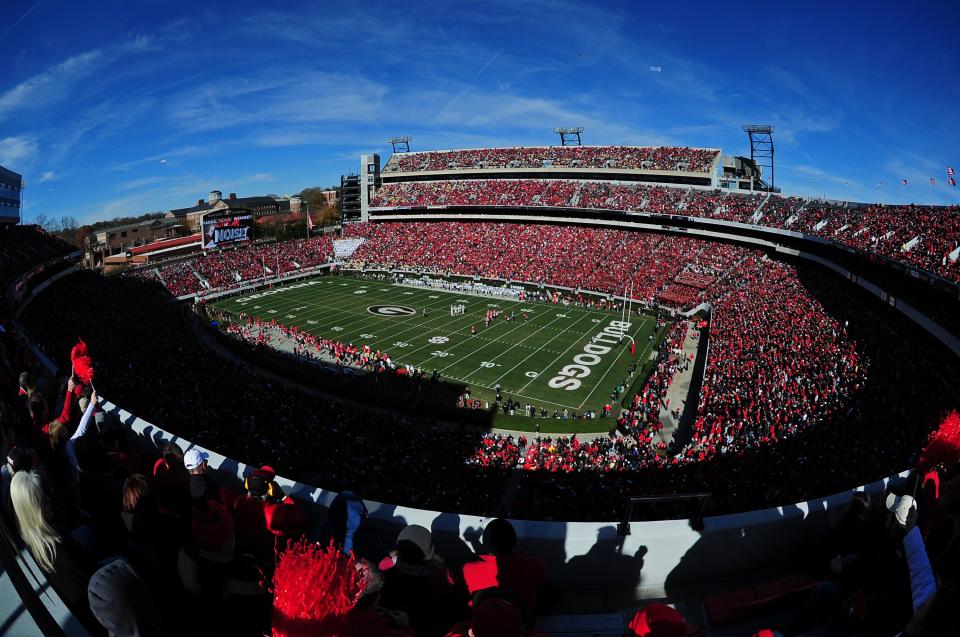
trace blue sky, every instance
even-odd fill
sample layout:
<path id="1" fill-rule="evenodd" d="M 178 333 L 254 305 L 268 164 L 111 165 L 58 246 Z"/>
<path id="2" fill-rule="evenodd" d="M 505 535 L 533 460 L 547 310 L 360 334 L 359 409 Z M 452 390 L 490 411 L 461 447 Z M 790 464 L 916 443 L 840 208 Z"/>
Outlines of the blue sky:
<path id="1" fill-rule="evenodd" d="M 555 143 L 554 126 L 583 125 L 588 144 L 671 144 L 718 147 L 733 155 L 750 152 L 740 123 L 770 123 L 776 125 L 777 182 L 786 192 L 867 201 L 958 202 L 960 189 L 945 187 L 945 166 L 960 166 L 960 2 L 789 3 L 765 2 L 570 2 L 563 0 L 321 3 L 97 2 L 3 0 L 0 6 L 0 163 L 26 175 L 26 217 L 72 215 L 82 222 L 189 205 L 212 189 L 244 195 L 297 192 L 306 186 L 338 184 L 340 174 L 356 170 L 360 152 L 377 151 L 387 160 L 389 135 L 412 134 L 414 149 Z"/>

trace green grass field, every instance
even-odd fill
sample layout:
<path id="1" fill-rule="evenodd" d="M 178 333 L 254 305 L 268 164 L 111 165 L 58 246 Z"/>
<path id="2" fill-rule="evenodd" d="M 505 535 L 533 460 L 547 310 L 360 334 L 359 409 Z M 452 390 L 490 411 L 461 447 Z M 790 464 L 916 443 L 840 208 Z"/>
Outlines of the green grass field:
<path id="1" fill-rule="evenodd" d="M 617 384 L 628 379 L 628 368 L 634 360 L 640 369 L 649 358 L 653 343 L 647 339 L 656 326 L 651 316 L 633 316 L 627 333 L 636 340 L 636 352 L 632 356 L 627 338 L 619 344 L 613 333 L 622 317 L 616 313 L 538 302 L 525 302 L 339 276 L 327 276 L 239 296 L 219 302 L 215 306 L 234 314 L 239 313 L 296 326 L 317 336 L 360 344 L 388 353 L 395 362 L 413 365 L 468 385 L 474 397 L 494 401 L 496 384 L 500 384 L 503 396 L 555 411 L 600 411 Z M 494 307 L 502 315 L 488 327 L 484 327 L 485 312 Z M 450 305 L 464 304 L 465 315 L 450 316 Z M 504 321 L 504 313 L 514 313 L 515 321 Z M 509 427 L 509 423 L 498 419 L 498 426 Z M 477 326 L 477 335 L 471 335 L 471 325 Z M 590 339 L 602 335 L 594 345 Z M 530 420 L 518 417 L 510 421 Z"/>

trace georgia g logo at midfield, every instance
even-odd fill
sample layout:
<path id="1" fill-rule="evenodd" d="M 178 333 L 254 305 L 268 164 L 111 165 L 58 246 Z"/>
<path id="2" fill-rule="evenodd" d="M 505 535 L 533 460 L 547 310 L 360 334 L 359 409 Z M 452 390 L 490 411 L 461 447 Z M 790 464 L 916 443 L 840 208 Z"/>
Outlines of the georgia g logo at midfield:
<path id="1" fill-rule="evenodd" d="M 391 305 L 372 305 L 367 308 L 368 312 L 379 316 L 394 317 L 398 317 L 411 316 L 416 314 L 416 310 L 407 306 Z"/>

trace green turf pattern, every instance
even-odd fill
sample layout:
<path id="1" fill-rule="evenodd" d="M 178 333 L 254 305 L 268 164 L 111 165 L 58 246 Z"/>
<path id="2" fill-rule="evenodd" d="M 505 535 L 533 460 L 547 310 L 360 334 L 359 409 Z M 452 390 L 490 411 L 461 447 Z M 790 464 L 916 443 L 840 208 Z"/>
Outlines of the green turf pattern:
<path id="1" fill-rule="evenodd" d="M 503 397 L 553 410 L 600 411 L 605 403 L 618 404 L 609 396 L 617 384 L 628 379 L 627 370 L 634 359 L 642 367 L 653 345 L 648 339 L 655 327 L 654 317 L 633 315 L 628 333 L 636 340 L 636 355 L 629 355 L 629 341 L 609 345 L 610 351 L 596 355 L 583 351 L 593 337 L 622 319 L 618 313 L 540 302 L 521 302 L 498 297 L 474 295 L 431 288 L 398 285 L 388 282 L 333 275 L 229 298 L 214 305 L 233 314 L 240 313 L 289 325 L 294 325 L 314 335 L 370 347 L 388 353 L 395 362 L 440 372 L 442 377 L 468 384 L 473 396 L 493 402 L 496 384 L 501 384 Z M 378 315 L 367 309 L 378 305 L 413 309 L 415 314 Z M 500 310 L 500 318 L 484 328 L 484 315 L 489 308 Z M 549 386 L 574 377 L 580 385 L 572 389 Z M 465 315 L 450 317 L 450 305 L 465 304 Z M 512 312 L 516 319 L 507 323 L 503 314 Z M 592 351 L 603 352 L 604 344 L 597 342 Z M 569 365 L 567 377 L 557 375 Z M 477 326 L 477 335 L 471 335 L 470 325 Z M 530 319 L 521 319 L 525 311 Z M 567 380 L 565 386 L 577 385 Z"/>

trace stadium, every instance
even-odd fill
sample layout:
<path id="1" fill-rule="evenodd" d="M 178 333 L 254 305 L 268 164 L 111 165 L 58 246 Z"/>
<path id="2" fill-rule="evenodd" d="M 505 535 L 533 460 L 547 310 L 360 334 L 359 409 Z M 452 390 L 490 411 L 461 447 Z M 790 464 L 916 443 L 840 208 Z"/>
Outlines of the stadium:
<path id="1" fill-rule="evenodd" d="M 554 128 L 554 143 L 447 145 L 444 138 L 389 137 L 383 151 L 355 151 L 335 193 L 339 216 L 322 226 L 300 196 L 225 197 L 218 189 L 192 205 L 90 233 L 83 247 L 26 219 L 23 177 L 0 166 L 0 443 L 5 459 L 0 475 L 0 633 L 15 635 L 207 635 L 389 637 L 680 637 L 960 634 L 957 607 L 960 535 L 960 206 L 869 202 L 785 192 L 776 185 L 792 168 L 774 164 L 774 125 L 746 124 L 736 129 L 748 146 L 724 149 L 704 134 L 703 145 L 591 143 L 589 127 Z M 191 144 L 182 155 L 205 155 Z"/>
<path id="2" fill-rule="evenodd" d="M 360 492 L 371 515 L 420 520 L 432 509 L 435 541 L 444 536 L 443 518 L 510 518 L 535 554 L 560 520 L 570 534 L 581 524 L 622 547 L 616 558 L 657 547 L 645 526 L 682 524 L 698 552 L 730 541 L 728 524 L 750 530 L 752 546 L 735 549 L 735 569 L 763 561 L 802 534 L 816 537 L 832 512 L 814 505 L 840 499 L 859 489 L 875 495 L 904 479 L 932 435 L 955 406 L 951 390 L 956 380 L 957 210 L 827 203 L 763 192 L 744 194 L 685 183 L 712 179 L 721 153 L 699 149 L 556 146 L 393 154 L 371 187 L 367 220 L 343 224 L 339 239 L 325 236 L 270 243 L 246 242 L 107 278 L 78 269 L 68 247 L 29 227 L 4 233 L 11 306 L 24 330 L 21 355 L 63 370 L 79 333 L 88 345 L 105 409 L 157 447 L 158 435 L 222 460 L 219 469 L 239 476 L 264 460 L 283 469 L 285 492 L 322 506 L 342 492 Z M 629 568 L 617 585 L 662 597 L 683 589 L 681 565 L 664 560 L 631 584 Z M 718 624 L 739 608 L 713 596 L 703 606 Z M 787 597 L 810 582 L 795 575 L 775 597 Z M 576 174 L 588 162 L 604 166 L 604 179 Z M 675 529 L 663 537 L 671 544 L 686 541 Z M 731 567 L 713 558 L 716 576 Z M 568 550 L 583 540 L 567 536 Z"/>

